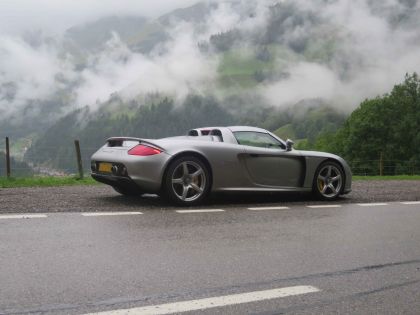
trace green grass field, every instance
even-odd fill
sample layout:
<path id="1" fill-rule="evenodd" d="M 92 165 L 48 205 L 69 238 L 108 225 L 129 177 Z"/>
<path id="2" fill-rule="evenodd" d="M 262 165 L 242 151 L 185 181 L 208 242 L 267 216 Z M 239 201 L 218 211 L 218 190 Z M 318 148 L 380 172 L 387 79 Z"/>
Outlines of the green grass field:
<path id="1" fill-rule="evenodd" d="M 0 188 L 6 188 L 29 187 L 51 187 L 58 186 L 81 185 L 94 185 L 99 183 L 95 182 L 90 176 L 86 176 L 83 180 L 81 180 L 73 176 L 68 176 L 66 177 L 34 177 L 12 178 L 8 179 L 5 177 L 0 177 Z"/>

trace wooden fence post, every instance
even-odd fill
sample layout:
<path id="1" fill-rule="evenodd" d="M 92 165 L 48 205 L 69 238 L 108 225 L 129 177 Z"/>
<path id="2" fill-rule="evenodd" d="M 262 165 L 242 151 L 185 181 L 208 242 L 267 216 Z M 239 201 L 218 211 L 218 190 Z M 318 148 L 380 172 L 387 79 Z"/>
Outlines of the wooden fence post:
<path id="1" fill-rule="evenodd" d="M 11 174 L 10 156 L 9 138 L 7 136 L 6 138 L 6 174 L 7 178 L 10 178 Z"/>
<path id="2" fill-rule="evenodd" d="M 382 176 L 383 176 L 384 166 L 383 156 L 383 152 L 380 153 L 379 169 L 379 175 Z"/>
<path id="3" fill-rule="evenodd" d="M 74 141 L 76 153 L 77 158 L 78 170 L 79 174 L 79 178 L 82 179 L 84 178 L 84 175 L 82 161 L 80 147 L 79 139 Z"/>

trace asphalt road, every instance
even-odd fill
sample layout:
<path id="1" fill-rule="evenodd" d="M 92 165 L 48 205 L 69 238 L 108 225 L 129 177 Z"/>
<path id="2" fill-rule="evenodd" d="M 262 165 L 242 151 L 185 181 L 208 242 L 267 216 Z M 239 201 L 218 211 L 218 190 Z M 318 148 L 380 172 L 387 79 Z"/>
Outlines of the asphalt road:
<path id="1" fill-rule="evenodd" d="M 104 185 L 97 185 L 93 186 L 76 186 L 41 188 L 26 188 L 0 189 L 0 213 L 10 213 L 77 212 L 106 211 L 139 211 L 152 209 L 157 210 L 166 210 L 175 208 L 163 200 L 154 196 L 147 195 L 142 197 L 127 197 L 119 195 L 111 187 Z M 353 192 L 340 198 L 339 203 L 351 203 L 370 202 L 420 200 L 420 181 L 407 180 L 403 181 L 395 180 L 391 181 L 354 181 L 352 186 Z M 292 194 L 278 193 L 268 194 L 236 193 L 234 194 L 220 194 L 212 195 L 202 207 L 206 208 L 211 207 L 215 208 L 222 207 L 226 208 L 279 205 L 300 205 L 322 203 L 314 199 L 312 194 Z"/>
<path id="2" fill-rule="evenodd" d="M 190 309 L 186 314 L 413 314 L 420 314 L 420 204 L 393 202 L 362 205 L 345 202 L 329 203 L 327 207 L 319 203 L 282 202 L 280 209 L 263 210 L 255 202 L 250 206 L 260 210 L 249 210 L 249 205 L 220 202 L 211 205 L 212 212 L 183 212 L 179 209 L 160 207 L 119 207 L 120 199 L 114 196 L 104 202 L 114 204 L 114 212 L 96 213 L 81 213 L 74 204 L 68 206 L 76 212 L 38 214 L 48 209 L 37 209 L 35 217 L 0 214 L 0 314 L 27 313 L 78 314 L 136 308 L 136 312 L 144 311 L 143 307 L 160 305 L 152 310 L 152 314 L 169 308 L 173 310 Z M 269 296 L 277 288 L 286 288 L 276 297 Z M 276 205 L 272 201 L 264 207 Z"/>

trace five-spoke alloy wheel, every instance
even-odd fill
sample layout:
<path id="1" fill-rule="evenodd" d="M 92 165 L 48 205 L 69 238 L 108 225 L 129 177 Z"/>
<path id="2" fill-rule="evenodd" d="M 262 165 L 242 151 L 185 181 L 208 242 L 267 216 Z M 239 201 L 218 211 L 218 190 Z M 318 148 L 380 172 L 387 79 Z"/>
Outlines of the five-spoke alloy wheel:
<path id="1" fill-rule="evenodd" d="M 321 199 L 326 200 L 332 200 L 337 198 L 340 194 L 342 192 L 344 180 L 344 175 L 341 166 L 336 163 L 332 161 L 328 161 L 321 164 L 318 169 L 315 175 L 313 186 L 313 190 L 316 195 Z"/>
<path id="2" fill-rule="evenodd" d="M 171 163 L 166 173 L 164 192 L 170 199 L 180 205 L 193 205 L 198 203 L 206 197 L 210 189 L 210 174 L 205 164 L 199 159 L 193 156 L 186 156 L 177 159 Z"/>

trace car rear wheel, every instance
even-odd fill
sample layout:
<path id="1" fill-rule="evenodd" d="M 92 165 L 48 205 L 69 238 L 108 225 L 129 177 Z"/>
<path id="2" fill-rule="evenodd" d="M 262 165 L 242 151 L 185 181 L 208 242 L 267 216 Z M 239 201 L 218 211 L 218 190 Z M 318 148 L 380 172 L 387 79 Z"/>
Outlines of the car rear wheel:
<path id="1" fill-rule="evenodd" d="M 164 184 L 164 194 L 174 203 L 185 206 L 196 205 L 206 198 L 210 190 L 210 176 L 208 168 L 200 159 L 193 156 L 185 156 L 177 159 L 170 164 L 166 173 Z"/>
<path id="2" fill-rule="evenodd" d="M 328 161 L 321 164 L 315 174 L 313 185 L 313 191 L 318 198 L 324 200 L 333 200 L 338 198 L 341 193 L 343 189 L 344 178 L 344 174 L 341 167 L 338 163 L 332 161 Z"/>

